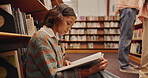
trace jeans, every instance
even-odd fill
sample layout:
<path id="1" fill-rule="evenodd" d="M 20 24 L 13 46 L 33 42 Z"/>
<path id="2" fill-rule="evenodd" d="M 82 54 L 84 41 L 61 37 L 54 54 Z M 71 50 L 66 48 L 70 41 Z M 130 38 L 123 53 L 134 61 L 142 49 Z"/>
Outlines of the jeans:
<path id="1" fill-rule="evenodd" d="M 120 78 L 120 77 L 106 70 L 102 71 L 101 71 L 97 73 L 93 74 L 89 77 L 87 78 Z"/>
<path id="2" fill-rule="evenodd" d="M 133 33 L 133 28 L 136 18 L 137 10 L 133 8 L 126 8 L 119 10 L 120 14 L 120 33 L 119 48 L 118 57 L 120 65 L 120 68 L 128 68 L 129 64 L 129 62 L 128 55 L 130 51 L 130 47 L 132 39 Z"/>

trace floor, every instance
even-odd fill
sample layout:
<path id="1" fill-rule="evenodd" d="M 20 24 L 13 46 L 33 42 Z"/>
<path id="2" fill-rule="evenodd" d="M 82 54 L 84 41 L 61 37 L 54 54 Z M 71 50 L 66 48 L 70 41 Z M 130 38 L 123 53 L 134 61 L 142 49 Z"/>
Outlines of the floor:
<path id="1" fill-rule="evenodd" d="M 123 73 L 119 71 L 118 55 L 117 53 L 105 53 L 105 56 L 104 56 L 109 62 L 109 63 L 106 69 L 107 70 L 112 73 L 122 78 L 137 78 L 140 76 L 137 74 L 133 74 Z M 67 56 L 67 58 L 71 61 L 73 61 L 81 58 L 87 56 L 91 54 L 92 53 L 69 53 Z"/>

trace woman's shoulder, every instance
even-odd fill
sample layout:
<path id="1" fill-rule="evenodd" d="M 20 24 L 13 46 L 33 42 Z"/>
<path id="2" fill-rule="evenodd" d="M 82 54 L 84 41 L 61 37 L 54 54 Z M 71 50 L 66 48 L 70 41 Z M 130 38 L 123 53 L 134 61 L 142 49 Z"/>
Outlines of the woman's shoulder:
<path id="1" fill-rule="evenodd" d="M 45 40 L 46 40 L 50 38 L 48 35 L 49 34 L 47 34 L 43 31 L 38 31 L 35 33 L 34 34 L 31 38 L 30 41 L 32 42 L 36 41 L 34 42 L 39 41 L 39 42 Z"/>
<path id="2" fill-rule="evenodd" d="M 43 38 L 44 36 L 48 36 L 49 38 L 48 34 L 43 31 L 39 31 L 41 30 L 37 31 L 38 32 L 34 33 L 33 37 L 36 38 Z"/>

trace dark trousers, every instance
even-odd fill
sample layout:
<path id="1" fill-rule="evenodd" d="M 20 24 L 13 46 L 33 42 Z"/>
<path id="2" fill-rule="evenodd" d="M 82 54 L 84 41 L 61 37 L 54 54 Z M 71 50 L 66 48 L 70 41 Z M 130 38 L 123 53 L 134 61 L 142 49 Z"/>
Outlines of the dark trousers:
<path id="1" fill-rule="evenodd" d="M 118 52 L 119 51 L 118 53 L 119 57 L 120 68 L 127 68 L 129 66 L 129 62 L 128 55 L 130 51 L 130 47 L 132 39 L 133 33 L 133 28 L 136 18 L 137 10 L 133 8 L 125 8 L 120 10 L 119 9 L 120 15 L 120 33 L 119 48 Z"/>

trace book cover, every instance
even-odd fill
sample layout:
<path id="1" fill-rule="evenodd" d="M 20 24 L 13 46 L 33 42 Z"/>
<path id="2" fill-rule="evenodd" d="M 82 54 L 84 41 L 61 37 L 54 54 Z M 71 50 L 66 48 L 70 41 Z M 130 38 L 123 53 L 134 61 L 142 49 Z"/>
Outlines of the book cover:
<path id="1" fill-rule="evenodd" d="M 104 56 L 104 54 L 100 52 L 97 53 L 93 54 L 89 56 L 79 59 L 80 60 L 73 61 L 71 65 L 65 66 L 60 68 L 59 67 L 57 71 L 61 71 L 74 68 L 77 67 L 89 65 L 91 62 L 91 64 L 97 61 L 98 62 L 102 60 L 100 58 Z"/>
<path id="2" fill-rule="evenodd" d="M 15 25 L 14 18 L 11 14 L 1 8 L 0 9 L 0 31 L 3 32 L 7 32 L 16 33 Z"/>

